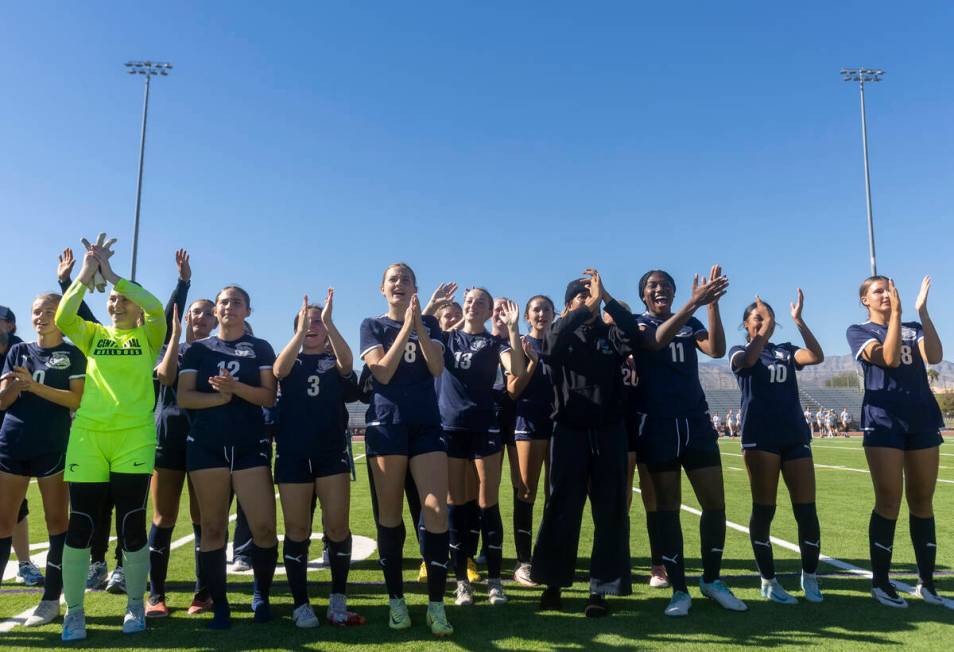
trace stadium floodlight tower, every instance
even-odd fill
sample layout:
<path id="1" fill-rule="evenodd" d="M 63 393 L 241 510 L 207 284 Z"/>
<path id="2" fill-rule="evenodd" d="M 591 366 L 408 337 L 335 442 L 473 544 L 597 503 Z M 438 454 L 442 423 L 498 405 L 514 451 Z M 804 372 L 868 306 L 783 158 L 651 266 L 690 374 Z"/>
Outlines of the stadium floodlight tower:
<path id="1" fill-rule="evenodd" d="M 143 61 L 129 61 L 124 64 L 129 75 L 144 75 L 145 83 L 144 100 L 141 131 L 135 215 L 131 270 L 130 279 L 134 281 L 136 276 L 140 222 L 141 196 L 143 173 L 144 151 L 148 111 L 150 84 L 151 79 L 156 76 L 168 76 L 173 67 L 171 63 L 165 62 Z"/>
<path id="2" fill-rule="evenodd" d="M 872 206 L 869 171 L 865 99 L 865 84 L 871 82 L 880 82 L 885 72 L 885 70 L 860 68 L 844 68 L 840 71 L 844 81 L 849 82 L 858 82 L 860 91 L 861 117 L 864 169 L 866 193 L 867 221 L 871 276 L 877 275 L 877 271 L 873 223 Z"/>

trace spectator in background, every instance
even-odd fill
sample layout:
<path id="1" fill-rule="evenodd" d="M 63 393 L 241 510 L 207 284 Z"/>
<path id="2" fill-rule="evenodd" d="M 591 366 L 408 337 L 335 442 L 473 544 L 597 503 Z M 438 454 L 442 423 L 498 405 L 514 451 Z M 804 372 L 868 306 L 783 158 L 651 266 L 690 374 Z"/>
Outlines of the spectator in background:
<path id="1" fill-rule="evenodd" d="M 849 428 L 851 419 L 850 418 L 847 408 L 843 408 L 842 412 L 840 414 L 840 421 L 841 429 L 845 437 L 848 437 Z"/>
<path id="2" fill-rule="evenodd" d="M 726 426 L 727 436 L 734 437 L 736 433 L 735 420 L 733 415 L 733 411 L 730 409 L 726 416 Z"/>
<path id="3" fill-rule="evenodd" d="M 724 434 L 721 426 L 721 418 L 718 414 L 714 414 L 711 418 L 713 427 L 717 434 L 720 438 Z"/>
<path id="4" fill-rule="evenodd" d="M 809 427 L 813 439 L 816 434 L 816 430 L 814 420 L 812 417 L 812 413 L 810 409 L 806 407 L 804 411 L 804 417 Z"/>

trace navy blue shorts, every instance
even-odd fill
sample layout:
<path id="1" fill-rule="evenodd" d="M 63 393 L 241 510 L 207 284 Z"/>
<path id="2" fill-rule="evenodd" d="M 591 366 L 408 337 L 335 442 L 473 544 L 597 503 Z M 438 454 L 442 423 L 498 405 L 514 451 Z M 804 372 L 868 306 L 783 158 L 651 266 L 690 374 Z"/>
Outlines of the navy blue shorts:
<path id="1" fill-rule="evenodd" d="M 875 428 L 865 428 L 863 434 L 863 447 L 884 447 L 893 448 L 904 451 L 928 449 L 943 444 L 943 438 L 937 430 L 903 434 Z"/>
<path id="2" fill-rule="evenodd" d="M 518 415 L 514 432 L 514 437 L 516 441 L 525 441 L 548 440 L 552 437 L 554 425 L 550 419 L 537 421 L 529 419 Z"/>
<path id="3" fill-rule="evenodd" d="M 502 405 L 499 401 L 495 407 L 495 417 L 496 415 L 502 445 L 510 446 L 514 445 L 516 422 L 515 406 L 511 400 Z"/>
<path id="4" fill-rule="evenodd" d="M 435 452 L 447 452 L 447 444 L 442 428 L 438 425 L 408 425 L 400 423 L 396 424 L 385 424 L 369 425 L 366 430 L 365 437 L 366 453 L 368 457 L 391 455 L 399 455 L 409 457 Z"/>
<path id="5" fill-rule="evenodd" d="M 187 471 L 187 447 L 185 441 L 173 443 L 167 440 L 157 442 L 155 462 L 155 467 L 179 471 Z"/>
<path id="6" fill-rule="evenodd" d="M 721 466 L 721 456 L 718 444 L 718 436 L 713 427 L 708 413 L 691 417 L 656 417 L 640 414 L 637 423 L 637 440 L 636 451 L 639 462 L 646 464 L 651 472 L 677 471 L 680 467 L 688 471 L 715 466 Z"/>
<path id="7" fill-rule="evenodd" d="M 214 446 L 204 444 L 190 436 L 187 439 L 187 468 L 189 472 L 213 468 L 226 468 L 233 472 L 258 467 L 271 467 L 271 439 L 266 437 L 261 438 L 258 442 L 239 446 Z"/>
<path id="8" fill-rule="evenodd" d="M 763 443 L 755 441 L 746 441 L 744 438 L 741 444 L 743 452 L 754 450 L 779 455 L 783 463 L 786 462 L 804 458 L 812 459 L 812 452 L 810 443 L 806 442 L 791 442 L 787 443 L 773 442 L 769 442 Z"/>
<path id="9" fill-rule="evenodd" d="M 55 475 L 62 472 L 65 466 L 65 452 L 42 454 L 32 458 L 24 459 L 16 459 L 0 453 L 0 471 L 15 475 L 41 478 Z"/>
<path id="10" fill-rule="evenodd" d="M 275 461 L 274 477 L 277 484 L 295 483 L 313 483 L 315 479 L 346 473 L 350 473 L 351 467 L 347 448 L 335 450 L 315 451 L 310 455 L 306 453 L 298 452 L 283 453 L 280 446 L 276 452 Z"/>
<path id="11" fill-rule="evenodd" d="M 473 460 L 487 457 L 500 452 L 502 448 L 500 432 L 490 431 L 480 432 L 472 431 L 444 430 L 444 435 L 447 442 L 447 455 L 452 458 Z"/>

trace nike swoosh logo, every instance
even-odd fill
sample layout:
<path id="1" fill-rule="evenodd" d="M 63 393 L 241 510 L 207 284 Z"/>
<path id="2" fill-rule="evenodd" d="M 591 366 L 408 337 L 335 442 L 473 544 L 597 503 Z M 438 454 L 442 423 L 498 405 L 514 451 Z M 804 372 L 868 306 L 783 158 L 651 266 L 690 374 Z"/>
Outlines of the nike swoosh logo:
<path id="1" fill-rule="evenodd" d="M 135 467 L 142 466 L 146 463 L 142 462 L 134 462 L 133 465 Z"/>

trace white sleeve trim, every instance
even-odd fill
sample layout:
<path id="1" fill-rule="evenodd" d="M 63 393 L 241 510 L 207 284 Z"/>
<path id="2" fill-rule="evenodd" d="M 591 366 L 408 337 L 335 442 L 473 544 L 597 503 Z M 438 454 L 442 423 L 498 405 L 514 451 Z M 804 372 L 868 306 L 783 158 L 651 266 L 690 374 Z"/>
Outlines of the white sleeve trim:
<path id="1" fill-rule="evenodd" d="M 730 369 L 734 369 L 733 364 L 734 359 L 739 355 L 743 355 L 747 352 L 743 349 L 736 351 L 730 358 Z"/>
<path id="2" fill-rule="evenodd" d="M 71 375 L 67 378 L 70 380 L 79 379 L 84 379 L 86 375 L 87 374 L 80 374 L 76 375 Z"/>
<path id="3" fill-rule="evenodd" d="M 431 341 L 436 344 L 440 347 L 441 351 L 445 351 L 445 346 L 442 340 L 431 338 Z"/>
<path id="4" fill-rule="evenodd" d="M 854 356 L 856 360 L 859 360 L 861 356 L 867 347 L 871 342 L 881 342 L 876 338 L 872 337 L 865 341 L 861 347 L 859 348 L 858 353 Z"/>
<path id="5" fill-rule="evenodd" d="M 178 375 L 189 374 L 193 374 L 198 372 L 198 370 L 196 369 L 180 369 L 178 373 L 180 374 Z"/>
<path id="6" fill-rule="evenodd" d="M 269 370 L 273 368 L 273 365 L 269 364 L 267 365 L 261 365 L 258 367 L 260 371 L 261 370 Z"/>
<path id="7" fill-rule="evenodd" d="M 363 360 L 368 353 L 373 350 L 380 347 L 383 351 L 383 345 L 379 343 L 369 347 L 360 353 L 359 359 Z"/>

